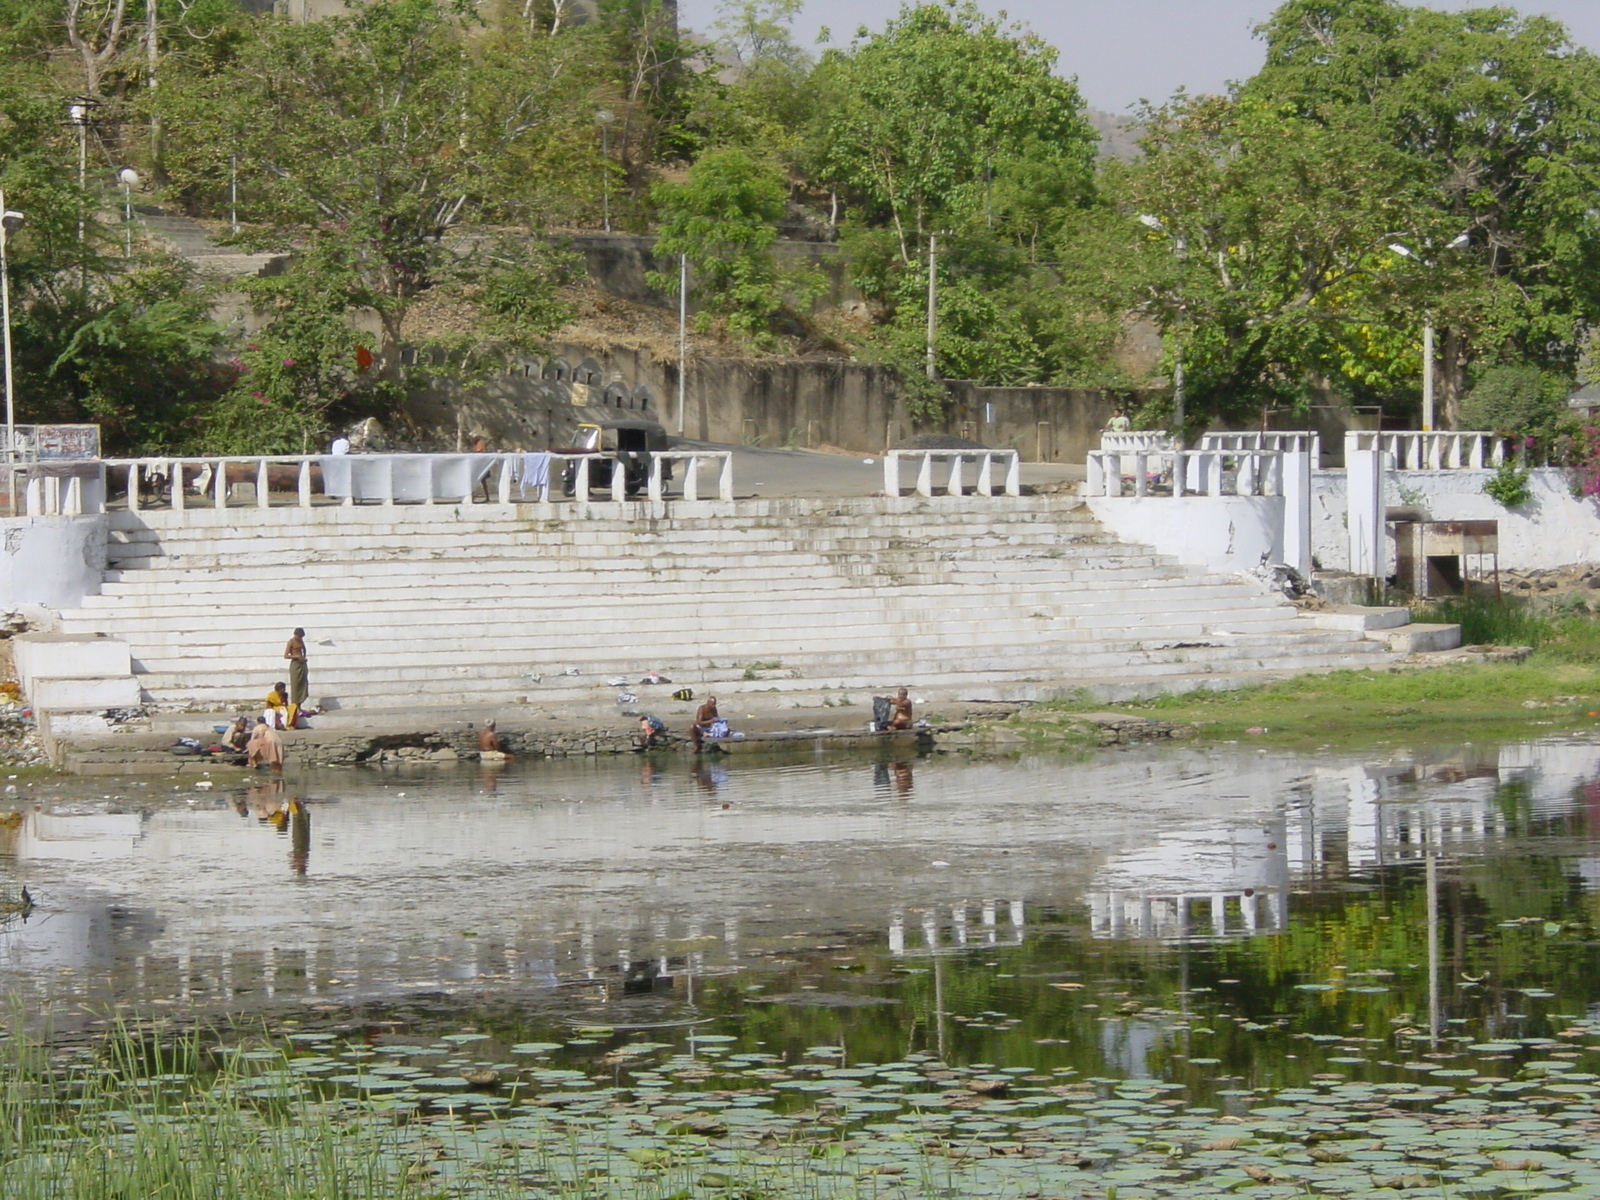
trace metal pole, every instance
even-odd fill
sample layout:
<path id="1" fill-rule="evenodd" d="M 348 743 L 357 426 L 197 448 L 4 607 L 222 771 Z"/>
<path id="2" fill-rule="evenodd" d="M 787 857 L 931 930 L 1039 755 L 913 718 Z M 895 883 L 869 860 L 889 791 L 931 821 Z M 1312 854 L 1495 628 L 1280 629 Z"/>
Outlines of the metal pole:
<path id="1" fill-rule="evenodd" d="M 3 354 L 4 358 L 6 430 L 5 457 L 9 501 L 7 516 L 15 516 L 15 414 L 14 377 L 9 287 L 8 246 L 9 233 L 4 215 L 6 211 L 4 191 L 0 189 L 0 323 L 3 327 Z"/>
<path id="2" fill-rule="evenodd" d="M 239 228 L 237 217 L 237 155 L 230 155 L 230 225 L 232 234 L 237 235 Z"/>
<path id="3" fill-rule="evenodd" d="M 125 258 L 131 258 L 131 229 L 132 225 L 131 208 L 131 186 L 126 180 L 122 183 L 124 188 L 125 212 L 124 216 L 125 224 Z"/>
<path id="4" fill-rule="evenodd" d="M 1429 1029 L 1431 1041 L 1437 1046 L 1442 1028 L 1442 1014 L 1440 988 L 1440 944 L 1438 924 L 1439 918 L 1439 886 L 1437 852 L 1430 841 L 1424 843 L 1427 920 L 1427 947 L 1429 982 Z M 1429 830 L 1430 840 L 1434 831 Z"/>
<path id="5" fill-rule="evenodd" d="M 688 367 L 687 352 L 687 295 L 688 265 L 687 254 L 681 254 L 680 259 L 679 317 L 679 366 L 677 384 L 677 399 L 678 403 L 677 432 L 681 438 L 685 428 L 686 375 Z"/>
<path id="6" fill-rule="evenodd" d="M 1431 313 L 1426 316 L 1423 337 L 1422 421 L 1422 430 L 1431 432 L 1434 427 L 1435 396 L 1434 391 L 1434 351 L 1435 333 Z"/>
<path id="7" fill-rule="evenodd" d="M 603 161 L 603 230 L 608 234 L 612 232 L 609 205 L 609 123 L 602 122 L 602 129 L 603 149 L 602 153 Z"/>
<path id="8" fill-rule="evenodd" d="M 926 334 L 926 375 L 929 380 L 937 379 L 936 354 L 937 253 L 937 233 L 932 233 L 929 240 L 928 261 L 928 286 Z"/>
<path id="9" fill-rule="evenodd" d="M 1185 393 L 1185 372 L 1181 339 L 1176 347 L 1173 375 L 1174 430 L 1173 437 L 1174 448 L 1181 451 L 1184 447 Z"/>
<path id="10" fill-rule="evenodd" d="M 86 227 L 85 203 L 83 194 L 86 184 L 86 160 L 88 116 L 86 107 L 78 121 L 79 141 L 78 172 L 78 185 L 80 190 L 77 235 L 81 247 L 85 237 Z"/>

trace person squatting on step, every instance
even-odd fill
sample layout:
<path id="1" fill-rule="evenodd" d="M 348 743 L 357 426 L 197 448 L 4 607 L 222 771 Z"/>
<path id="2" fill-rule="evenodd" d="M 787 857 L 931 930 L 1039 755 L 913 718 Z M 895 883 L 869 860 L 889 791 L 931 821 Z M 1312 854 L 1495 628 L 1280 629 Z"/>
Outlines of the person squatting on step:
<path id="1" fill-rule="evenodd" d="M 283 656 L 289 662 L 289 701 L 297 708 L 304 705 L 309 692 L 308 675 L 308 660 L 304 628 L 295 628 L 287 643 Z"/>
<path id="2" fill-rule="evenodd" d="M 668 731 L 666 725 L 658 716 L 644 714 L 639 717 L 638 731 L 635 738 L 636 749 L 644 750 L 668 744 Z"/>
<path id="3" fill-rule="evenodd" d="M 265 717 L 259 717 L 247 747 L 247 765 L 253 768 L 268 764 L 275 771 L 282 771 L 284 759 L 282 742 Z"/>
<path id="4" fill-rule="evenodd" d="M 890 701 L 891 715 L 889 720 L 885 726 L 886 730 L 902 730 L 910 728 L 913 718 L 913 707 L 906 688 L 901 687 Z"/>

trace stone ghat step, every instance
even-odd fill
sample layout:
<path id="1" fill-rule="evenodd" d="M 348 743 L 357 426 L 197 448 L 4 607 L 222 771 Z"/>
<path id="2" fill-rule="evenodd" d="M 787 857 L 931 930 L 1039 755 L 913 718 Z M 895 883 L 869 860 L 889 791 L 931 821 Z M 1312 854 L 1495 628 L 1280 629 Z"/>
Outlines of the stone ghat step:
<path id="1" fill-rule="evenodd" d="M 650 663 L 690 664 L 699 671 L 707 661 L 744 665 L 775 661 L 802 672 L 852 655 L 867 659 L 909 654 L 961 660 L 973 670 L 1011 658 L 1025 665 L 1049 653 L 1083 660 L 1103 648 L 1179 650 L 1271 641 L 1277 644 L 1344 645 L 1361 640 L 1359 635 L 1334 636 L 1288 619 L 1202 624 L 1186 620 L 1165 620 L 1133 627 L 1106 618 L 1099 626 L 1023 625 L 1002 629 L 990 639 L 976 636 L 983 627 L 898 630 L 882 628 L 787 633 L 779 644 L 769 635 L 708 643 L 690 637 L 652 637 Z M 321 679 L 331 672 L 359 678 L 389 662 L 453 673 L 462 668 L 463 648 L 397 629 L 378 628 L 369 637 L 346 639 L 339 650 L 313 655 Z M 160 646 L 153 641 L 134 644 L 134 671 L 149 673 L 183 672 L 215 677 L 221 661 L 232 671 L 270 672 L 282 670 L 281 647 L 263 648 L 173 639 Z M 540 670 L 538 664 L 574 665 L 574 649 L 589 646 L 593 639 L 542 632 L 523 634 L 511 629 L 486 632 L 481 641 L 493 647 L 492 657 L 467 658 L 491 672 L 504 671 L 509 662 L 532 664 L 523 671 Z M 627 647 L 604 657 L 615 675 L 642 674 L 639 652 Z M 783 646 L 782 658 L 773 650 L 776 643 Z"/>
<path id="2" fill-rule="evenodd" d="M 779 629 L 764 621 L 761 603 L 751 602 L 752 615 L 735 626 L 719 608 L 707 614 L 722 619 L 721 626 L 692 615 L 670 621 L 652 614 L 648 642 L 659 654 L 734 659 L 772 657 L 772 647 L 846 647 L 852 652 L 872 653 L 875 647 L 923 646 L 975 654 L 993 646 L 1057 645 L 1065 649 L 1090 648 L 1107 638 L 1117 641 L 1296 634 L 1333 641 L 1352 640 L 1362 634 L 1323 630 L 1302 620 L 1290 607 L 1197 611 L 1154 607 L 1090 608 L 1044 613 L 990 614 L 977 604 L 962 610 L 880 611 L 869 621 L 854 620 L 846 613 L 786 614 Z M 494 649 L 487 655 L 564 653 L 575 647 L 615 646 L 630 654 L 637 638 L 596 639 L 594 622 L 581 614 L 558 617 L 502 613 L 467 624 L 451 613 L 426 610 L 424 618 L 408 622 L 383 613 L 349 624 L 318 623 L 312 630 L 311 656 L 318 661 L 341 661 L 378 651 L 385 654 L 437 653 L 442 663 L 486 645 Z M 209 662 L 266 662 L 281 655 L 284 636 L 236 638 L 237 624 L 214 618 L 196 618 L 189 629 L 160 626 L 141 630 L 123 625 L 119 631 L 135 658 L 148 663 L 170 657 Z M 471 629 L 465 640 L 450 631 Z"/>
<path id="3" fill-rule="evenodd" d="M 629 653 L 603 659 L 574 654 L 540 660 L 425 661 L 419 656 L 387 656 L 360 663 L 313 665 L 313 691 L 330 695 L 362 695 L 397 684 L 476 685 L 511 688 L 521 692 L 537 686 L 559 693 L 588 690 L 610 678 L 637 679 L 645 670 L 657 670 L 690 687 L 710 682 L 747 684 L 760 690 L 787 691 L 818 685 L 816 681 L 860 673 L 867 665 L 863 656 L 837 650 L 832 652 L 792 650 L 787 657 L 747 662 L 685 659 Z M 931 673 L 965 677 L 990 673 L 1035 674 L 1046 667 L 1059 673 L 1090 674 L 1166 664 L 1213 662 L 1273 654 L 1287 659 L 1325 654 L 1379 658 L 1389 653 L 1383 644 L 1353 636 L 1340 639 L 1302 635 L 1257 636 L 1242 636 L 1176 645 L 1161 640 L 1108 642 L 1095 651 L 1049 646 L 995 650 L 958 658 L 945 648 L 888 647 L 870 661 L 870 670 L 905 675 Z M 154 672 L 135 668 L 140 685 L 150 690 L 172 688 L 220 688 L 239 695 L 237 676 L 221 678 L 215 668 L 196 664 L 188 669 Z M 247 695 L 263 689 L 279 671 L 264 671 L 243 689 Z M 584 673 L 573 677 L 558 673 L 575 666 Z M 773 669 L 758 669 L 760 661 L 783 664 Z"/>
<path id="4" fill-rule="evenodd" d="M 583 558 L 443 558 L 405 562 L 351 558 L 341 563 L 310 563 L 292 568 L 227 568 L 223 566 L 156 571 L 108 571 L 102 594 L 157 595 L 174 589 L 279 587 L 291 576 L 301 582 L 358 579 L 387 582 L 458 579 L 492 582 L 514 579 L 541 586 L 587 578 L 597 586 L 645 586 L 654 582 L 686 582 L 786 578 L 824 582 L 896 574 L 942 578 L 955 574 L 984 578 L 1030 579 L 1040 576 L 1131 571 L 1180 576 L 1191 573 L 1164 556 L 1126 549 L 1116 554 L 1076 555 L 1035 554 L 1011 558 L 900 558 L 890 554 L 835 560 L 788 555 L 734 555 L 696 562 L 644 556 L 595 560 Z"/>
<path id="5" fill-rule="evenodd" d="M 823 552 L 876 552 L 888 549 L 914 550 L 946 546 L 1012 547 L 1043 544 L 1114 544 L 1114 540 L 1089 524 L 1053 522 L 1008 525 L 983 524 L 934 526 L 924 523 L 849 528 L 727 526 L 702 530 L 643 526 L 619 530 L 514 528 L 489 530 L 473 525 L 455 529 L 399 530 L 383 527 L 239 530 L 219 529 L 111 535 L 106 543 L 111 557 L 137 561 L 192 560 L 197 557 L 260 558 L 289 561 L 348 549 L 388 555 L 422 555 L 436 550 L 492 552 L 504 548 L 621 548 L 637 546 L 700 548 L 778 547 Z"/>
<path id="6" fill-rule="evenodd" d="M 705 685 L 688 683 L 697 695 L 714 694 L 729 700 L 748 693 L 774 704 L 797 704 L 832 693 L 846 696 L 859 692 L 881 692 L 900 684 L 965 699 L 996 701 L 1042 699 L 1084 688 L 1111 698 L 1136 698 L 1172 690 L 1174 682 L 1252 677 L 1259 681 L 1312 672 L 1363 669 L 1393 661 L 1394 656 L 1369 641 L 1342 653 L 1285 654 L 1268 647 L 1253 654 L 1219 659 L 1119 663 L 1097 674 L 1073 664 L 1008 673 L 942 672 L 914 663 L 885 662 L 864 673 L 859 665 L 830 677 L 815 676 L 789 687 L 779 686 L 787 681 L 727 681 Z M 444 680 L 431 676 L 422 684 L 397 684 L 346 695 L 318 689 L 313 680 L 313 697 L 333 696 L 341 708 L 401 706 L 425 694 L 429 705 L 490 705 L 521 702 L 533 705 L 561 705 L 573 702 L 572 693 L 532 684 L 502 688 L 482 683 Z M 202 707 L 247 709 L 261 705 L 261 693 L 235 688 L 186 687 L 169 696 L 157 688 L 146 689 L 156 700 L 180 700 Z M 609 711 L 611 707 L 650 711 L 656 700 L 647 694 L 626 707 L 590 697 L 582 702 Z"/>
<path id="7" fill-rule="evenodd" d="M 614 544 L 644 539 L 692 543 L 752 541 L 764 536 L 784 541 L 857 544 L 961 538 L 1016 542 L 1062 537 L 1106 540 L 1103 531 L 1087 516 L 1013 521 L 982 519 L 930 521 L 924 514 L 845 521 L 719 522 L 697 527 L 677 522 L 650 522 L 619 524 L 515 522 L 489 523 L 466 520 L 451 526 L 358 523 L 298 525 L 292 522 L 259 525 L 111 529 L 107 543 L 119 552 L 190 552 L 210 546 L 249 546 L 271 551 L 326 548 L 352 542 L 389 546 L 523 542 Z"/>
<path id="8" fill-rule="evenodd" d="M 1123 589 L 1133 592 L 1164 592 L 1176 588 L 1228 588 L 1236 595 L 1265 594 L 1253 585 L 1221 574 L 1188 574 L 1162 563 L 1140 563 L 1119 567 L 1034 567 L 1005 571 L 964 569 L 958 564 L 947 564 L 936 570 L 890 575 L 832 573 L 819 575 L 778 569 L 783 565 L 709 572 L 705 578 L 661 578 L 643 569 L 626 578 L 592 577 L 586 573 L 528 576 L 510 572 L 381 573 L 376 575 L 353 569 L 333 578 L 303 577 L 293 587 L 296 606 L 359 599 L 369 601 L 392 597 L 402 602 L 419 590 L 468 602 L 489 597 L 541 607 L 553 601 L 612 597 L 645 600 L 701 597 L 710 600 L 747 594 L 859 604 L 863 593 L 882 595 L 886 602 L 916 592 L 938 598 L 966 591 L 984 594 L 991 605 L 1017 595 L 1065 595 Z M 114 582 L 91 603 L 87 597 L 83 609 L 166 607 L 179 604 L 250 605 L 252 598 L 270 594 L 281 608 L 283 587 L 265 587 L 258 581 L 209 576 L 169 581 L 160 587 Z"/>
<path id="9" fill-rule="evenodd" d="M 762 646 L 848 643 L 869 652 L 875 644 L 937 644 L 963 649 L 1046 639 L 1074 645 L 1124 631 L 1130 636 L 1186 636 L 1206 633 L 1298 631 L 1335 640 L 1344 635 L 1305 624 L 1290 608 L 1259 605 L 1181 609 L 1162 604 L 1053 606 L 1029 612 L 988 611 L 981 605 L 895 609 L 877 606 L 868 615 L 841 609 L 781 613 L 775 625 L 774 612 L 757 599 L 745 604 L 723 606 L 651 613 L 648 643 L 661 649 L 709 647 L 722 657 L 740 657 L 751 647 L 759 658 Z M 596 631 L 612 627 L 591 613 L 552 614 L 534 609 L 456 610 L 421 603 L 410 611 L 350 609 L 341 621 L 324 612 L 316 623 L 306 611 L 295 612 L 311 631 L 314 658 L 357 653 L 363 648 L 450 647 L 458 654 L 463 643 L 489 643 L 498 649 L 633 644 L 642 639 L 624 635 L 601 639 Z M 286 631 L 274 630 L 276 646 L 259 636 L 236 637 L 240 627 L 260 629 L 265 618 L 255 617 L 243 624 L 226 616 L 210 616 L 183 623 L 171 619 L 117 622 L 115 632 L 140 658 L 165 651 L 222 661 L 280 655 Z M 76 620 L 62 625 L 68 634 L 110 632 Z"/>
<path id="10" fill-rule="evenodd" d="M 601 528 L 632 528 L 646 522 L 690 528 L 715 528 L 734 523 L 813 523 L 858 524 L 923 518 L 949 525 L 982 520 L 997 523 L 1076 519 L 1092 525 L 1095 518 L 1080 497 L 1064 495 L 1012 497 L 802 497 L 734 500 L 590 502 L 585 508 L 574 503 L 481 504 L 323 505 L 302 509 L 284 493 L 273 493 L 273 506 L 239 505 L 217 509 L 209 494 L 203 503 L 190 496 L 182 512 L 163 507 L 112 510 L 108 518 L 114 530 L 223 528 L 376 525 L 419 528 L 467 524 L 578 526 Z"/>
<path id="11" fill-rule="evenodd" d="M 1140 550 L 1108 541 L 1030 539 L 1004 543 L 994 539 L 954 539 L 920 545 L 862 543 L 848 546 L 752 539 L 746 541 L 697 545 L 643 540 L 615 544 L 530 542 L 383 548 L 356 543 L 312 552 L 301 548 L 272 553 L 247 547 L 209 549 L 207 553 L 146 555 L 113 552 L 108 555 L 108 566 L 121 574 L 225 571 L 243 578 L 269 578 L 287 569 L 328 572 L 350 563 L 386 563 L 405 570 L 448 562 L 483 565 L 533 563 L 533 569 L 637 570 L 641 562 L 665 569 L 704 568 L 721 564 L 746 565 L 781 558 L 826 569 L 848 561 L 933 562 L 946 560 L 1001 563 L 1045 559 L 1087 562 L 1111 560 Z"/>
<path id="12" fill-rule="evenodd" d="M 710 615 L 754 619 L 770 634 L 767 619 L 780 612 L 786 620 L 815 615 L 864 624 L 885 618 L 933 620 L 970 610 L 995 616 L 1044 617 L 1094 611 L 1167 611 L 1187 615 L 1248 610 L 1293 611 L 1284 600 L 1225 580 L 1128 579 L 1120 573 L 1078 580 L 1036 581 L 1025 587 L 1010 584 L 999 598 L 991 588 L 945 583 L 859 588 L 844 586 L 771 588 L 723 585 L 690 589 L 642 587 L 624 592 L 578 586 L 555 589 L 442 587 L 421 581 L 409 588 L 354 586 L 333 594 L 296 591 L 292 620 L 329 637 L 337 629 L 361 630 L 383 614 L 394 620 L 415 620 L 431 614 L 472 625 L 520 620 L 539 623 L 595 620 L 612 614 L 637 619 L 639 605 L 648 604 L 652 621 L 682 619 L 701 623 Z M 277 627 L 268 623 L 285 608 L 280 598 L 264 605 L 260 590 L 196 591 L 183 595 L 102 598 L 95 606 L 62 612 L 62 626 L 97 628 L 114 616 L 118 629 L 224 630 L 267 640 Z M 196 611 L 210 599 L 215 611 Z"/>
<path id="13" fill-rule="evenodd" d="M 919 596 L 936 605 L 963 593 L 977 594 L 993 607 L 1120 593 L 1163 594 L 1194 587 L 1198 598 L 1264 594 L 1237 580 L 1219 576 L 1189 577 L 1162 564 L 1119 569 L 1036 570 L 1003 572 L 950 569 L 882 575 L 865 573 L 812 576 L 780 569 L 781 564 L 763 571 L 726 571 L 698 579 L 661 579 L 640 571 L 631 579 L 596 579 L 588 576 L 522 578 L 508 573 L 379 576 L 352 573 L 330 580 L 300 580 L 291 587 L 267 588 L 256 582 L 207 579 L 176 581 L 158 589 L 113 584 L 72 612 L 139 612 L 188 611 L 209 604 L 232 613 L 248 611 L 318 610 L 321 606 L 368 605 L 414 607 L 423 591 L 457 608 L 510 603 L 539 612 L 557 604 L 677 603 L 767 596 L 778 602 L 809 600 L 854 609 L 875 603 L 905 606 Z M 260 603 L 264 594 L 275 597 L 270 606 Z"/>

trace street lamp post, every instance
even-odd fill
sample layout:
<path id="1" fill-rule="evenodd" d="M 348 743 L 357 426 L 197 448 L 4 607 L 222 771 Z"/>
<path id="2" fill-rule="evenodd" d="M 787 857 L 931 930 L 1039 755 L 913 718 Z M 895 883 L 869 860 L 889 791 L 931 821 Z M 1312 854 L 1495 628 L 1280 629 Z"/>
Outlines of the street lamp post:
<path id="1" fill-rule="evenodd" d="M 1183 433 L 1185 418 L 1185 369 L 1182 340 L 1180 334 L 1174 338 L 1173 393 L 1173 445 L 1176 450 L 1183 450 Z M 1186 240 L 1180 235 L 1172 235 L 1161 220 L 1152 214 L 1139 214 L 1138 221 L 1149 229 L 1165 234 L 1171 239 L 1175 259 L 1180 263 L 1186 260 L 1187 247 Z"/>
<path id="2" fill-rule="evenodd" d="M 603 109 L 596 112 L 596 120 L 600 123 L 602 132 L 603 227 L 607 234 L 612 232 L 609 204 L 609 177 L 610 173 L 609 146 L 609 130 L 616 118 L 614 113 Z"/>
<path id="3" fill-rule="evenodd" d="M 1424 313 L 1422 383 L 1422 429 L 1426 432 L 1433 431 L 1435 412 L 1435 330 L 1432 311 L 1428 310 Z M 1405 244 L 1398 242 L 1391 242 L 1387 249 L 1404 257 L 1412 259 L 1430 270 L 1436 265 L 1435 261 L 1424 258 Z M 1444 249 L 1460 249 L 1469 244 L 1470 238 L 1463 232 L 1447 244 Z"/>
<path id="4" fill-rule="evenodd" d="M 8 244 L 9 234 L 26 223 L 24 214 L 6 208 L 4 194 L 0 190 L 0 325 L 3 329 L 3 349 L 5 380 L 6 435 L 5 450 L 8 494 L 10 498 L 8 515 L 15 515 L 15 479 L 14 472 L 16 453 L 14 375 L 9 285 Z"/>
<path id="5" fill-rule="evenodd" d="M 131 189 L 141 181 L 137 171 L 131 168 L 123 168 L 118 173 L 118 179 L 122 186 L 124 193 L 125 259 L 131 256 L 132 215 L 131 208 Z"/>

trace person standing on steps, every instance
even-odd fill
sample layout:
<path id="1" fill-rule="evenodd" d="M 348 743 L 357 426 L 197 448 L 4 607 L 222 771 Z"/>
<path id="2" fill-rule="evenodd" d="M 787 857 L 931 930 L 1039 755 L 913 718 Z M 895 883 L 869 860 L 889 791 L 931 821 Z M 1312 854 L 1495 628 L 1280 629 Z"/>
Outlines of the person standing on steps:
<path id="1" fill-rule="evenodd" d="M 283 657 L 288 661 L 289 687 L 289 701 L 296 711 L 304 705 L 309 692 L 307 650 L 305 642 L 305 629 L 296 627 L 286 646 Z"/>

